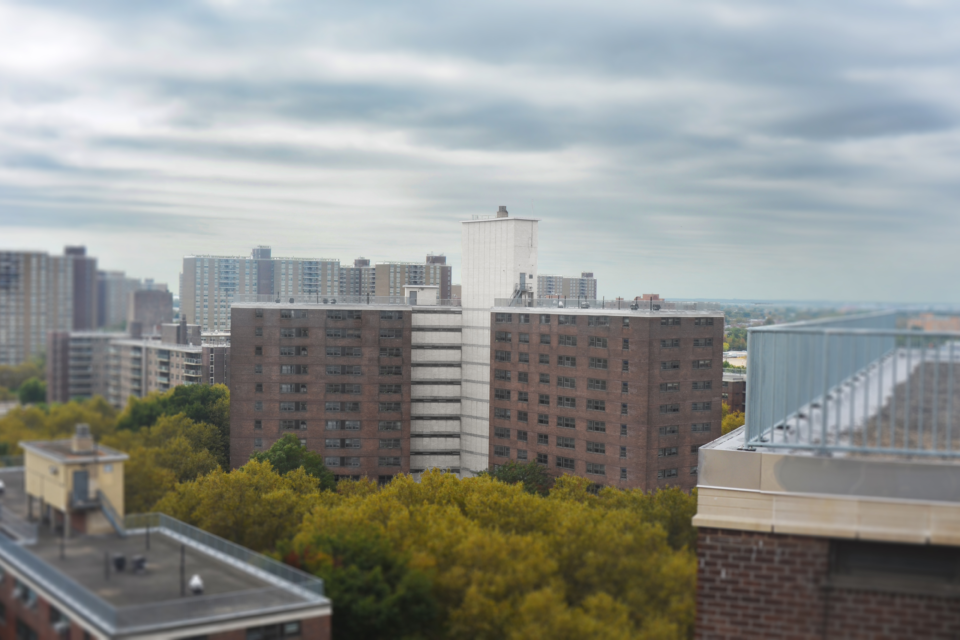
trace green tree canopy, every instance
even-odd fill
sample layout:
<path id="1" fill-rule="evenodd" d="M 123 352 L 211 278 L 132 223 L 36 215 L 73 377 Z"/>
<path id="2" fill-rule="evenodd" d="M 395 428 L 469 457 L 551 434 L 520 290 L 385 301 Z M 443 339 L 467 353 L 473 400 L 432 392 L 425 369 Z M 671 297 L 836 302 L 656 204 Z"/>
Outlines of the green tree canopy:
<path id="1" fill-rule="evenodd" d="M 534 462 L 524 463 L 510 460 L 494 469 L 482 472 L 481 475 L 487 475 L 495 479 L 508 484 L 522 484 L 525 490 L 530 493 L 537 493 L 546 495 L 553 484 L 553 480 L 544 467 Z"/>
<path id="2" fill-rule="evenodd" d="M 46 383 L 35 377 L 27 380 L 20 386 L 18 394 L 20 403 L 24 405 L 31 404 L 40 404 L 46 402 Z"/>
<path id="3" fill-rule="evenodd" d="M 333 490 L 336 486 L 336 476 L 326 468 L 320 455 L 310 451 L 292 434 L 287 434 L 265 451 L 255 451 L 249 459 L 261 462 L 268 462 L 276 472 L 282 475 L 301 468 L 309 475 L 317 479 L 321 490 Z"/>

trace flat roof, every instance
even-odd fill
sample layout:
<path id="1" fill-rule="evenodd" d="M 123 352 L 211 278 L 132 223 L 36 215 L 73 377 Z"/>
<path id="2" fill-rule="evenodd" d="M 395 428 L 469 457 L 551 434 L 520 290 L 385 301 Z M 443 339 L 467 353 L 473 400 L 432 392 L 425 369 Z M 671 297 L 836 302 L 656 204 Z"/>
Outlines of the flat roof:
<path id="1" fill-rule="evenodd" d="M 631 302 L 625 300 L 626 309 L 564 307 L 566 308 L 551 307 L 498 306 L 491 307 L 491 312 L 504 313 L 520 313 L 566 315 L 603 315 L 633 317 L 639 316 L 650 317 L 658 316 L 663 317 L 687 316 L 692 317 L 724 317 L 722 310 L 657 310 L 645 309 L 641 306 L 639 310 L 628 309 Z"/>
<path id="2" fill-rule="evenodd" d="M 514 220 L 534 222 L 538 222 L 542 219 L 514 216 L 508 216 L 499 218 L 494 214 L 489 217 L 461 221 L 463 224 L 472 223 L 497 222 Z"/>
<path id="3" fill-rule="evenodd" d="M 96 445 L 96 452 L 86 452 L 76 453 L 72 451 L 72 439 L 62 439 L 64 440 L 41 441 L 24 441 L 19 443 L 20 447 L 27 451 L 61 462 L 73 463 L 102 462 L 111 462 L 124 461 L 130 458 L 127 454 L 103 445 Z"/>
<path id="4" fill-rule="evenodd" d="M 167 343 L 154 339 L 144 338 L 146 339 L 121 339 L 113 341 L 116 344 L 126 346 L 142 346 L 160 349 L 175 350 L 200 353 L 202 352 L 202 346 L 198 345 L 193 345 L 174 343 Z"/>

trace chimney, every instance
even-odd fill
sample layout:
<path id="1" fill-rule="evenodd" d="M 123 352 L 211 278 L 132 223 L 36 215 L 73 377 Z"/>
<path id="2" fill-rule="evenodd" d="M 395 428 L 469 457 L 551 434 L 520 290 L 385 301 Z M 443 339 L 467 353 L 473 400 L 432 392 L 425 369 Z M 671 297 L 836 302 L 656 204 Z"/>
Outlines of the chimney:
<path id="1" fill-rule="evenodd" d="M 506 206 L 502 205 L 500 205 L 498 211 L 496 215 L 497 218 L 504 218 L 508 217 L 508 212 Z"/>
<path id="2" fill-rule="evenodd" d="M 71 452 L 76 454 L 93 453 L 95 448 L 94 442 L 90 432 L 89 424 L 81 423 L 76 424 L 76 430 L 75 434 L 72 438 L 71 445 Z"/>

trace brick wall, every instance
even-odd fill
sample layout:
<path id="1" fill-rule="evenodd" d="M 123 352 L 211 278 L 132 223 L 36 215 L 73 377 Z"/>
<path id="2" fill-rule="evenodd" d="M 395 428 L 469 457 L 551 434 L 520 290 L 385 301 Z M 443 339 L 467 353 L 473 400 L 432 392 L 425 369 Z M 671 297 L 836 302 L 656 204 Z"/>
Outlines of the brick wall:
<path id="1" fill-rule="evenodd" d="M 829 564 L 830 540 L 824 538 L 701 528 L 698 535 L 697 638 L 704 640 L 743 638 L 842 639 L 960 638 L 960 598 L 955 598 L 831 588 L 827 583 Z"/>

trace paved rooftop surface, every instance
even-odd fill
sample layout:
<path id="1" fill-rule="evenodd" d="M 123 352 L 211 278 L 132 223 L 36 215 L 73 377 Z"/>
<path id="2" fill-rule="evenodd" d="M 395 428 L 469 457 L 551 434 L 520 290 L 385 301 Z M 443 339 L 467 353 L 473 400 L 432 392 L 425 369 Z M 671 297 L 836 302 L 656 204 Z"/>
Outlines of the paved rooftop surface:
<path id="1" fill-rule="evenodd" d="M 32 441 L 22 443 L 23 448 L 45 454 L 56 459 L 65 461 L 78 460 L 87 460 L 96 456 L 112 461 L 129 459 L 126 453 L 101 445 L 96 445 L 96 454 L 94 451 L 74 453 L 71 449 L 71 439 L 48 441 Z"/>

